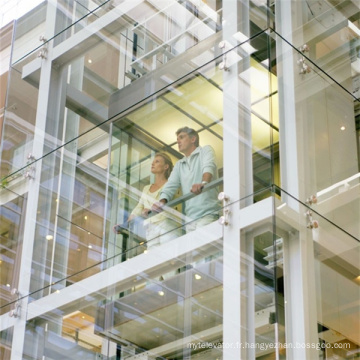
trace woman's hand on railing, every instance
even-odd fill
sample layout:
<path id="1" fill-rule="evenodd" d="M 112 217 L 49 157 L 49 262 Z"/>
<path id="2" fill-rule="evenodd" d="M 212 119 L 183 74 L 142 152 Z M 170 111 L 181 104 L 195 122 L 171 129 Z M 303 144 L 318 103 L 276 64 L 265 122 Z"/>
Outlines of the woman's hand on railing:
<path id="1" fill-rule="evenodd" d="M 163 211 L 164 210 L 163 208 L 165 205 L 166 204 L 166 200 L 162 199 L 160 201 L 156 202 L 152 205 L 151 212 L 155 213 L 159 213 Z"/>
<path id="2" fill-rule="evenodd" d="M 150 209 L 144 208 L 141 214 L 141 215 L 143 218 L 147 218 L 149 214 L 150 214 L 152 210 Z"/>

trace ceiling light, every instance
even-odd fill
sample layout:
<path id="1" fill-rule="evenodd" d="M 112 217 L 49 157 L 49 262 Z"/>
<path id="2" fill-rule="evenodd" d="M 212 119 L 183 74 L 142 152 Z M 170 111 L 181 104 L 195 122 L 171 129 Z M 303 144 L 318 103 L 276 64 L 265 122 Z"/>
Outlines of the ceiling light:
<path id="1" fill-rule="evenodd" d="M 89 218 L 86 216 L 84 216 L 84 219 L 87 220 Z"/>
<path id="2" fill-rule="evenodd" d="M 47 241 L 53 240 L 53 236 L 49 234 L 50 235 L 46 235 L 46 240 L 49 240 Z"/>
<path id="3" fill-rule="evenodd" d="M 341 126 L 340 130 L 341 129 L 343 131 L 346 129 L 345 126 Z"/>
<path id="4" fill-rule="evenodd" d="M 158 295 L 160 296 L 164 296 L 165 292 L 164 294 L 164 291 L 160 290 L 159 292 L 158 290 Z"/>
<path id="5" fill-rule="evenodd" d="M 201 275 L 197 274 L 194 275 L 194 276 L 196 280 L 200 280 L 202 278 Z"/>
<path id="6" fill-rule="evenodd" d="M 6 287 L 10 287 L 10 284 L 6 284 Z"/>
<path id="7" fill-rule="evenodd" d="M 88 63 L 91 64 L 92 62 L 92 60 L 90 59 L 88 59 Z"/>
<path id="8" fill-rule="evenodd" d="M 92 249 L 92 245 L 88 245 L 88 248 L 91 249 Z"/>

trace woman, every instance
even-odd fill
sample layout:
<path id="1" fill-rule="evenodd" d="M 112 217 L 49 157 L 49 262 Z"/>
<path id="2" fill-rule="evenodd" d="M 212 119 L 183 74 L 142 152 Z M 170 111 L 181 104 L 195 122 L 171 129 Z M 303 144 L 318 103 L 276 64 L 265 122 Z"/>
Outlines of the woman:
<path id="1" fill-rule="evenodd" d="M 154 202 L 158 201 L 161 190 L 169 177 L 173 167 L 172 161 L 168 155 L 164 153 L 156 153 L 151 166 L 151 172 L 155 177 L 153 183 L 145 186 L 139 201 L 137 205 L 132 212 L 127 222 L 129 222 L 140 216 L 145 219 L 144 223 L 146 230 L 146 237 L 148 249 L 153 246 L 162 244 L 179 236 L 181 232 L 178 230 L 173 230 L 180 226 L 177 222 L 170 218 L 170 214 L 166 212 L 150 216 L 151 208 Z M 114 230 L 116 232 L 115 227 Z"/>

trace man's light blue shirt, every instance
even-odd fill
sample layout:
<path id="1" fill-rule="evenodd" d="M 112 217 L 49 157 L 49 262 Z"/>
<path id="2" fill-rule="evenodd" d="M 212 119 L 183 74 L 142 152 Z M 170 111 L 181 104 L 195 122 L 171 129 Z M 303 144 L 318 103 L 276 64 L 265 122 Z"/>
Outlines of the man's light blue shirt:
<path id="1" fill-rule="evenodd" d="M 160 194 L 160 199 L 165 199 L 169 202 L 174 196 L 180 186 L 183 195 L 190 193 L 193 184 L 202 182 L 202 175 L 207 172 L 212 174 L 212 180 L 217 179 L 217 167 L 215 161 L 215 154 L 213 148 L 208 145 L 202 147 L 198 147 L 191 153 L 189 157 L 185 157 L 181 159 L 176 163 L 167 183 L 165 185 Z M 217 198 L 218 194 L 217 190 L 214 188 L 201 194 L 200 194 L 185 202 L 185 214 L 193 220 L 195 220 L 205 215 L 212 214 L 217 214 L 219 207 L 219 202 Z"/>

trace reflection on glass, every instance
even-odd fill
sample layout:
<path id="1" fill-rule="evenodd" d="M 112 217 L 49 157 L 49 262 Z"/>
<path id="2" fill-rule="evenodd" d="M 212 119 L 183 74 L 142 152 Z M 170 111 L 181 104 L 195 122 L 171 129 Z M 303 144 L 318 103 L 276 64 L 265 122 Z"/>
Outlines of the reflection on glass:
<path id="1" fill-rule="evenodd" d="M 314 64 L 344 88 L 355 98 L 359 98 L 360 60 L 359 46 L 360 32 L 359 7 L 358 4 L 351 1 L 346 0 L 341 2 L 315 1 L 311 1 L 292 3 L 291 8 L 296 12 L 304 14 L 296 27 L 291 30 L 281 31 L 281 26 L 277 26 L 277 31 L 280 31 L 280 35 L 290 40 L 289 33 L 298 35 L 291 37 L 292 45 L 299 50 L 299 59 L 302 55 L 306 60 L 307 65 Z M 280 15 L 277 21 L 281 21 Z"/>
<path id="2" fill-rule="evenodd" d="M 338 84 L 318 67 L 311 65 L 311 72 L 305 74 L 295 73 L 294 107 L 296 114 L 294 119 L 286 118 L 284 124 L 294 121 L 303 129 L 297 133 L 296 150 L 300 157 L 299 164 L 300 174 L 299 178 L 304 191 L 300 196 L 302 201 L 306 202 L 314 195 L 318 201 L 313 204 L 315 210 L 321 212 L 325 217 L 333 219 L 338 225 L 358 238 L 360 234 L 358 226 L 354 226 L 353 221 L 357 221 L 359 214 L 357 207 L 358 199 L 355 193 L 359 183 L 358 116 L 358 103 L 345 87 Z M 299 52 L 295 48 L 284 57 L 288 58 L 299 59 Z M 283 62 L 278 62 L 278 68 L 282 70 Z M 348 67 L 344 80 L 350 73 L 350 67 Z M 345 219 L 344 214 L 348 210 L 350 215 Z M 288 185 L 284 185 L 284 190 L 289 191 Z M 339 209 L 340 197 L 343 208 Z M 279 96 L 284 98 L 284 93 Z"/>

